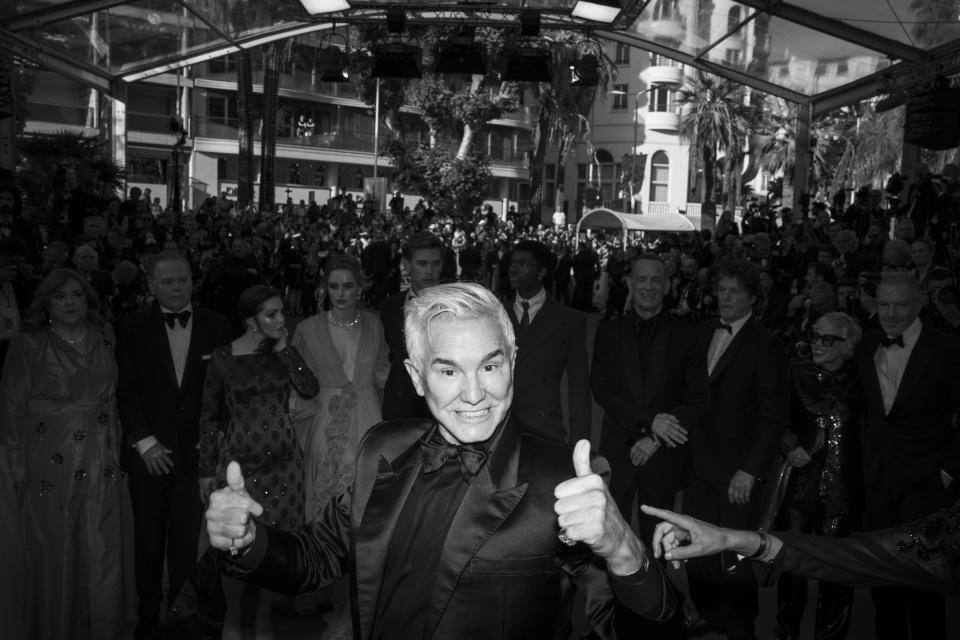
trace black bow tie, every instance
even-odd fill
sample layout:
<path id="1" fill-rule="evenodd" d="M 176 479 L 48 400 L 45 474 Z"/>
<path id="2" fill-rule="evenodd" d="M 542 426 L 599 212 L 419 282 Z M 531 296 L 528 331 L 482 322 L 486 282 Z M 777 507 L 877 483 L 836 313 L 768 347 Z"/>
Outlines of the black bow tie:
<path id="1" fill-rule="evenodd" d="M 479 471 L 487 458 L 487 452 L 481 444 L 475 443 L 456 445 L 448 443 L 438 434 L 421 443 L 421 453 L 423 464 L 423 473 L 430 473 L 440 470 L 449 460 L 458 459 L 461 473 L 465 480 L 470 481 Z"/>
<path id="2" fill-rule="evenodd" d="M 718 330 L 723 330 L 732 335 L 732 325 L 722 322 L 724 321 L 718 321 L 716 328 Z"/>
<path id="3" fill-rule="evenodd" d="M 659 314 L 648 319 L 643 318 L 639 316 L 636 316 L 636 322 L 635 327 L 638 335 L 646 331 L 650 336 L 653 336 L 656 330 L 657 325 L 659 318 Z"/>
<path id="4" fill-rule="evenodd" d="M 904 343 L 903 336 L 899 334 L 899 336 L 892 338 L 884 336 L 882 340 L 882 345 L 885 349 L 895 345 L 904 348 Z"/>
<path id="5" fill-rule="evenodd" d="M 180 326 L 185 328 L 191 316 L 191 312 L 188 310 L 184 310 L 178 313 L 176 312 L 167 312 L 163 313 L 164 320 L 169 328 L 174 328 L 176 320 L 179 320 Z"/>

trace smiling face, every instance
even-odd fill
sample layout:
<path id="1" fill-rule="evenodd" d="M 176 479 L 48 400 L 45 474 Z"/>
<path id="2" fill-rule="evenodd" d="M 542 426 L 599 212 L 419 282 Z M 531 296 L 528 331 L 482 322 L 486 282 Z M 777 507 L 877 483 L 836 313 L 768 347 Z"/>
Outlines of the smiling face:
<path id="1" fill-rule="evenodd" d="M 329 273 L 327 288 L 327 294 L 333 307 L 340 310 L 346 311 L 350 311 L 356 307 L 359 286 L 355 276 L 352 272 L 346 269 L 336 269 Z"/>
<path id="2" fill-rule="evenodd" d="M 153 267 L 152 276 L 148 280 L 149 291 L 154 295 L 161 306 L 171 311 L 179 311 L 187 306 L 191 299 L 192 293 L 192 280 L 190 270 L 184 262 L 179 260 L 162 260 Z"/>
<path id="3" fill-rule="evenodd" d="M 515 352 L 511 353 L 499 326 L 494 319 L 482 318 L 468 320 L 440 319 L 430 322 L 427 332 L 428 339 L 422 364 L 407 359 L 405 364 L 418 393 L 424 397 L 431 412 L 440 424 L 441 432 L 447 441 L 453 443 L 481 442 L 490 438 L 510 407 L 513 393 L 512 378 Z"/>
<path id="4" fill-rule="evenodd" d="M 879 323 L 886 334 L 891 337 L 901 336 L 905 330 L 910 327 L 917 317 L 922 306 L 922 300 L 912 292 L 908 285 L 897 283 L 887 283 L 881 282 L 877 291 L 877 307 Z"/>
<path id="5" fill-rule="evenodd" d="M 812 359 L 814 363 L 828 370 L 837 370 L 852 354 L 854 345 L 845 337 L 843 328 L 836 322 L 821 318 L 814 325 L 811 334 L 811 349 Z M 828 347 L 825 342 L 833 342 Z"/>
<path id="6" fill-rule="evenodd" d="M 67 326 L 76 325 L 86 320 L 88 308 L 86 297 L 80 283 L 75 280 L 70 279 L 57 291 L 51 296 L 48 305 L 48 314 L 52 323 Z"/>
<path id="7" fill-rule="evenodd" d="M 658 314 L 662 309 L 664 295 L 667 284 L 664 265 L 654 260 L 641 259 L 634 262 L 630 274 L 630 284 L 633 294 L 634 311 L 642 317 L 648 318 Z"/>

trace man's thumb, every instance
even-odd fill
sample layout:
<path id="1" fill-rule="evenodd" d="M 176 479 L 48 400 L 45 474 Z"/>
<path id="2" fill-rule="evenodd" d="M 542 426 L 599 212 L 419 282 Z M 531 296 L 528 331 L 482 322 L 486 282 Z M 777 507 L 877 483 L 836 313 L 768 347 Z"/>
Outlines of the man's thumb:
<path id="1" fill-rule="evenodd" d="M 239 492 L 244 492 L 244 481 L 240 466 L 236 461 L 231 461 L 228 465 L 226 473 L 226 477 L 228 486 L 232 491 Z"/>
<path id="2" fill-rule="evenodd" d="M 573 461 L 575 472 L 577 477 L 583 477 L 592 474 L 590 462 L 590 450 L 591 446 L 589 440 L 583 439 L 578 441 L 574 449 L 573 456 Z"/>

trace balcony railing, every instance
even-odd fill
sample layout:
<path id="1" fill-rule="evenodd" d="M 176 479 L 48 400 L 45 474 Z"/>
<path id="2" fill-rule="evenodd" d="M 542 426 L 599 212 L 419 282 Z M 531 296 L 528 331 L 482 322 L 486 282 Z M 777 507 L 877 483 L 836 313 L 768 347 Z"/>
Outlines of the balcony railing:
<path id="1" fill-rule="evenodd" d="M 374 137 L 372 133 L 356 132 L 317 132 L 308 136 L 299 136 L 277 135 L 277 145 L 295 145 L 309 147 L 366 152 L 371 154 L 374 149 Z M 238 136 L 238 124 L 236 119 L 213 119 L 200 116 L 195 116 L 193 120 L 193 136 L 199 137 L 236 140 Z M 258 130 L 255 134 L 255 139 L 259 140 L 261 136 Z"/>

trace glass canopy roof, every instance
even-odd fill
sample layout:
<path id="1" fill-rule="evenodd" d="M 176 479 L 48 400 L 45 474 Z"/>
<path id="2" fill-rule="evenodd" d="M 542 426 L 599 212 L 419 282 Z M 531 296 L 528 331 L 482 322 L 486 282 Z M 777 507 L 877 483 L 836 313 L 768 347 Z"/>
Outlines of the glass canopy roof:
<path id="1" fill-rule="evenodd" d="M 623 10 L 611 26 L 571 17 L 574 0 L 357 0 L 345 11 L 311 18 L 296 0 L 7 0 L 0 4 L 0 48 L 109 92 L 120 82 L 127 82 L 276 40 L 330 28 L 333 23 L 384 22 L 388 7 L 404 7 L 408 22 L 429 24 L 467 21 L 482 25 L 516 28 L 521 9 L 540 12 L 542 29 L 589 29 L 598 37 L 648 50 L 809 106 L 815 113 L 874 95 L 908 91 L 943 75 L 960 74 L 960 0 L 796 0 L 792 3 L 758 0 L 623 0 Z"/>

